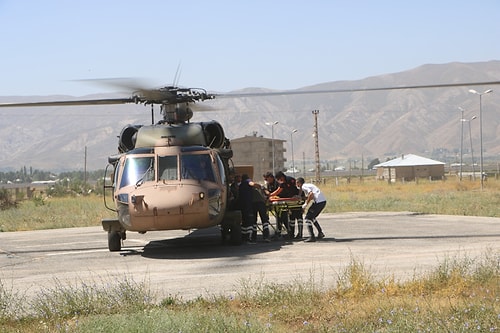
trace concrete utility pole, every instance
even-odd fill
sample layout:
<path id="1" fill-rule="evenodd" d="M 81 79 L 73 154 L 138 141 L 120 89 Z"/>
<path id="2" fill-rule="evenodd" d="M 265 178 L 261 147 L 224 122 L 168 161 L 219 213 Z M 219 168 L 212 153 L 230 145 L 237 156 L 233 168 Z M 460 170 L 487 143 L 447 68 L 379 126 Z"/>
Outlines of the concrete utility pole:
<path id="1" fill-rule="evenodd" d="M 320 174 L 320 158 L 319 154 L 318 129 L 318 119 L 319 110 L 313 110 L 312 113 L 314 116 L 314 131 L 313 136 L 315 140 L 315 166 L 316 164 L 315 171 L 315 179 L 316 183 L 320 183 L 321 179 Z"/>

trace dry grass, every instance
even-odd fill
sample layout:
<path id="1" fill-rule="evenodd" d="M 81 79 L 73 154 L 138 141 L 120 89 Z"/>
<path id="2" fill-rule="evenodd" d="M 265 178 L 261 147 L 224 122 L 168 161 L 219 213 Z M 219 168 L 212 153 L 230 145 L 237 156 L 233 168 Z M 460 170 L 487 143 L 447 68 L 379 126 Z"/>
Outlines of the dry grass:
<path id="1" fill-rule="evenodd" d="M 455 179 L 444 181 L 425 181 L 387 184 L 389 183 L 366 178 L 361 181 L 354 178 L 349 184 L 344 180 L 337 185 L 334 179 L 327 180 L 326 184 L 319 185 L 329 200 L 325 212 L 376 211 L 409 211 L 421 213 L 436 214 L 477 216 L 500 217 L 500 181 L 493 179 L 489 179 L 485 187 L 481 192 L 479 182 L 464 181 L 460 182 Z"/>
<path id="2" fill-rule="evenodd" d="M 23 300 L 22 295 L 13 295 L 0 283 L 0 330 L 4 332 L 175 332 L 447 332 L 498 332 L 500 328 L 500 268 L 497 253 L 490 253 L 476 258 L 448 258 L 434 270 L 406 282 L 396 281 L 389 277 L 376 280 L 362 263 L 353 258 L 349 264 L 338 273 L 338 282 L 333 286 L 326 286 L 320 281 L 294 281 L 287 283 L 245 280 L 241 282 L 240 291 L 232 297 L 216 296 L 187 301 L 169 297 L 156 305 L 147 284 L 129 280 L 117 281 L 102 289 L 89 285 L 72 286 L 60 284 L 53 289 L 42 292 L 32 301 Z M 15 311 L 9 311 L 8 305 L 13 303 L 18 305 Z"/>
<path id="3" fill-rule="evenodd" d="M 113 216 L 114 213 L 108 210 L 104 207 L 102 197 L 93 195 L 88 196 L 70 197 L 37 197 L 31 200 L 26 200 L 19 203 L 16 208 L 0 211 L 0 231 L 19 231 L 62 228 L 73 227 L 99 226 L 102 218 Z"/>

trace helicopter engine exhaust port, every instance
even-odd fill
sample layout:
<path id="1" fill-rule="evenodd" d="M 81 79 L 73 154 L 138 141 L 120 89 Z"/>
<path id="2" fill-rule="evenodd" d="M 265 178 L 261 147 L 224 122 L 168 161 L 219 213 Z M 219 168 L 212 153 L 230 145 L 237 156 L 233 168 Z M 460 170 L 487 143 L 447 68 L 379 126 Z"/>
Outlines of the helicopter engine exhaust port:
<path id="1" fill-rule="evenodd" d="M 119 152 L 123 153 L 131 150 L 135 148 L 136 141 L 137 137 L 137 133 L 139 129 L 143 126 L 141 125 L 126 125 L 122 130 L 119 137 L 119 146 L 118 148 Z"/>
<path id="2" fill-rule="evenodd" d="M 213 148 L 219 148 L 223 147 L 225 139 L 223 127 L 219 123 L 215 121 L 205 122 L 201 123 L 205 135 L 207 146 Z"/>

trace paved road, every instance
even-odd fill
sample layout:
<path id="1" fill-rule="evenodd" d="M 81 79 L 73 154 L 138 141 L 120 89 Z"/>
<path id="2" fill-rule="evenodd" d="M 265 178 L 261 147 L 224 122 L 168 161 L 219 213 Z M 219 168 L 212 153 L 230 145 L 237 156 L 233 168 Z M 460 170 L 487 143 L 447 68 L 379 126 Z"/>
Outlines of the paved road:
<path id="1" fill-rule="evenodd" d="M 412 278 L 415 274 L 424 273 L 439 265 L 446 258 L 472 258 L 489 253 L 500 259 L 500 218 L 424 215 L 416 215 L 409 213 L 384 213 L 371 213 L 324 214 L 319 217 L 327 238 L 315 243 L 276 241 L 269 243 L 259 242 L 255 245 L 221 246 L 218 230 L 214 228 L 189 233 L 185 231 L 165 232 L 153 232 L 142 235 L 135 233 L 128 233 L 122 252 L 109 252 L 107 248 L 107 234 L 99 227 L 78 228 L 25 232 L 0 233 L 0 278 L 4 288 L 18 290 L 30 296 L 44 288 L 52 288 L 56 282 L 73 285 L 88 283 L 107 284 L 127 276 L 138 282 L 147 282 L 160 298 L 170 295 L 190 299 L 200 296 L 233 295 L 242 288 L 243 280 L 247 283 L 301 281 L 305 283 L 313 279 L 318 286 L 330 287 L 346 266 L 354 259 L 364 264 L 374 275 L 385 277 L 393 275 L 398 279 Z"/>

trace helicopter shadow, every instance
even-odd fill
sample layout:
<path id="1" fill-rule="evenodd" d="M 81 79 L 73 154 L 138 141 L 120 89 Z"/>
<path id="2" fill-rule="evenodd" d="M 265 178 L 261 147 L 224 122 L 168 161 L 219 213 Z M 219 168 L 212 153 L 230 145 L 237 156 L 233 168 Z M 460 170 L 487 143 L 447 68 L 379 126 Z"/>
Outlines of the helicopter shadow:
<path id="1" fill-rule="evenodd" d="M 281 241 L 264 242 L 259 236 L 256 244 L 249 244 L 235 245 L 223 244 L 221 240 L 220 230 L 217 228 L 204 229 L 196 230 L 186 236 L 177 238 L 151 241 L 141 250 L 134 249 L 130 250 L 122 250 L 121 255 L 125 256 L 132 255 L 140 255 L 143 257 L 151 259 L 168 259 L 173 260 L 196 259 L 225 258 L 230 258 L 232 257 L 239 258 L 255 254 L 279 251 L 283 245 L 292 244 L 288 241 Z"/>

